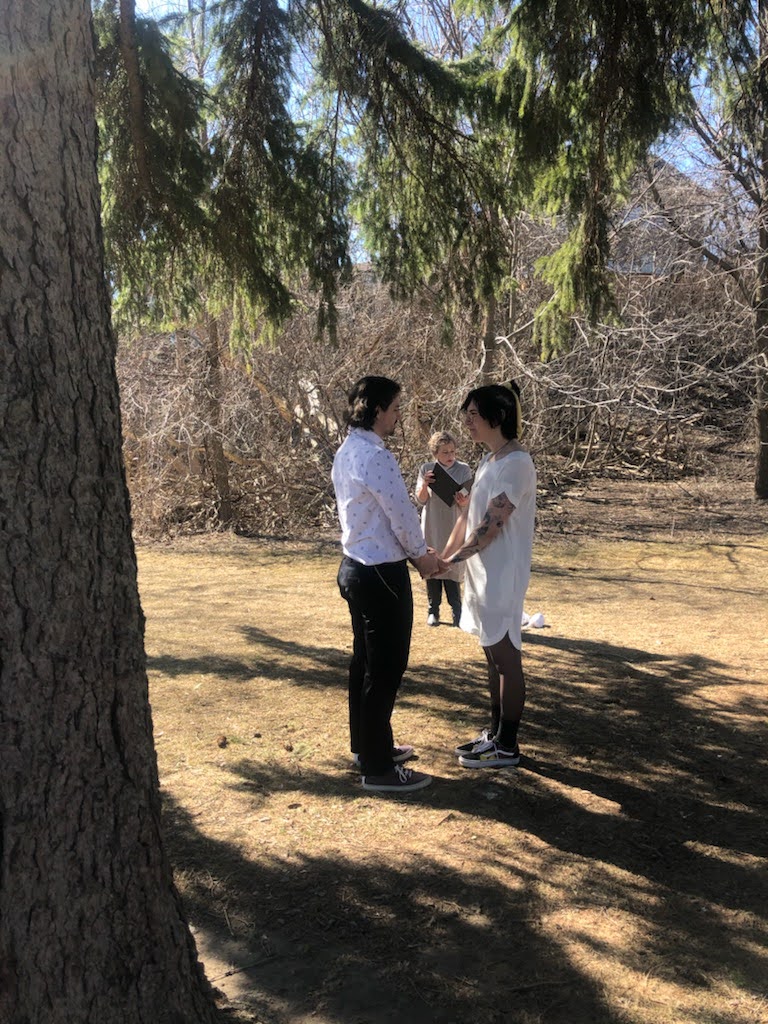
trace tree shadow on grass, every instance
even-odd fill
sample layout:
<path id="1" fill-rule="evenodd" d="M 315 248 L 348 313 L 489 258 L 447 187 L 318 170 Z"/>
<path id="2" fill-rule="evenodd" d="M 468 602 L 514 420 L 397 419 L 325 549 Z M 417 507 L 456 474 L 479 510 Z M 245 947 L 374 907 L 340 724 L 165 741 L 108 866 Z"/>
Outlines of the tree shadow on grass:
<path id="1" fill-rule="evenodd" d="M 242 947 L 239 964 L 247 978 L 248 1001 L 267 1023 L 300 1020 L 315 1014 L 342 1024 L 382 1024 L 418 1021 L 439 1024 L 478 1019 L 513 1024 L 528 1012 L 553 1024 L 580 1023 L 618 1024 L 619 1020 L 604 1002 L 600 989 L 535 928 L 541 900 L 536 894 L 536 880 L 519 871 L 512 886 L 451 869 L 427 856 L 403 866 L 388 863 L 387 851 L 358 860 L 338 854 L 311 858 L 296 850 L 290 858 L 262 857 L 257 865 L 249 861 L 232 845 L 202 836 L 182 807 L 169 803 L 165 809 L 167 843 L 173 861 L 184 877 L 184 904 L 192 921 L 206 932 L 206 948 L 224 962 L 233 962 L 233 948 L 222 925 L 225 919 Z"/>
<path id="2" fill-rule="evenodd" d="M 332 649 L 285 641 L 253 627 L 242 627 L 242 631 L 255 647 L 262 649 L 265 653 L 238 660 L 211 655 L 196 655 L 185 658 L 172 655 L 147 656 L 147 670 L 170 676 L 211 675 L 226 681 L 251 681 L 258 678 L 268 679 L 287 678 L 292 685 L 316 687 L 347 686 L 348 654 Z"/>
<path id="3" fill-rule="evenodd" d="M 181 677 L 189 675 L 210 675 L 227 681 L 245 681 L 252 678 L 256 673 L 253 664 L 233 659 L 210 655 L 183 658 L 173 655 L 156 655 L 147 657 L 147 671 L 174 677 Z"/>
<path id="4" fill-rule="evenodd" d="M 162 654 L 148 655 L 146 662 L 148 672 L 158 674 L 153 686 L 162 686 L 162 677 L 182 678 L 190 676 L 211 676 L 222 684 L 256 684 L 260 681 L 280 680 L 293 687 L 326 690 L 336 688 L 346 691 L 349 653 L 328 648 L 284 640 L 254 627 L 244 626 L 240 629 L 254 648 L 253 653 L 241 658 L 227 658 L 212 654 L 196 654 L 186 657 Z"/>
<path id="5" fill-rule="evenodd" d="M 765 754 L 768 731 L 765 700 L 735 694 L 728 708 L 706 702 L 707 688 L 743 687 L 745 681 L 726 672 L 723 664 L 696 654 L 674 656 L 600 642 L 577 641 L 539 634 L 525 638 L 536 655 L 529 677 L 529 699 L 521 731 L 522 744 L 536 753 L 523 759 L 523 770 L 618 804 L 624 825 L 637 823 L 644 836 L 644 849 L 655 834 L 672 842 L 696 841 L 757 857 L 768 856 L 768 840 L 763 818 L 768 807 L 768 765 Z M 458 697 L 456 681 L 440 682 L 423 666 L 411 671 L 416 686 L 405 697 L 417 706 L 432 695 L 452 704 Z M 479 722 L 487 714 L 482 682 L 482 666 L 478 665 L 478 681 L 471 698 Z M 589 855 L 605 854 L 601 849 L 591 849 Z"/>
<path id="6" fill-rule="evenodd" d="M 705 842 L 756 856 L 768 854 L 758 808 L 765 809 L 768 778 L 765 759 L 766 724 L 765 705 L 756 699 L 737 698 L 727 710 L 706 711 L 706 688 L 740 686 L 744 681 L 725 673 L 723 664 L 697 655 L 675 656 L 601 642 L 572 640 L 543 634 L 528 634 L 529 699 L 521 735 L 524 750 L 536 752 L 523 766 L 543 777 L 619 804 L 628 821 L 641 822 L 647 834 L 662 833 L 676 837 L 683 826 L 687 841 Z M 281 640 L 255 628 L 243 627 L 254 644 L 277 652 L 278 658 L 235 661 L 218 658 L 149 658 L 149 668 L 172 674 L 206 672 L 233 681 L 280 677 L 291 686 L 322 689 L 346 687 L 348 654 L 315 646 Z M 478 657 L 477 664 L 445 670 L 414 662 L 409 668 L 397 702 L 401 709 L 425 710 L 451 727 L 459 741 L 464 739 L 467 719 L 483 723 L 486 713 L 484 670 Z"/>
<path id="7" fill-rule="evenodd" d="M 308 659 L 313 662 L 312 671 L 321 673 L 325 678 L 330 670 L 340 675 L 345 686 L 347 682 L 346 678 L 350 655 L 350 651 L 340 651 L 336 648 L 323 647 L 281 639 L 254 626 L 241 626 L 239 631 L 251 645 L 257 648 L 264 648 L 268 651 L 276 653 L 283 658 Z M 327 680 L 323 678 L 324 685 Z"/>
<path id="8" fill-rule="evenodd" d="M 433 1021 L 438 1024 L 473 1018 L 517 1023 L 526 1013 L 552 1024 L 611 1024 L 619 1019 L 604 1002 L 599 986 L 536 926 L 549 908 L 541 886 L 565 886 L 577 868 L 581 889 L 563 895 L 577 913 L 620 912 L 643 925 L 644 943 L 608 945 L 599 936 L 581 935 L 596 957 L 611 959 L 636 972 L 656 971 L 687 986 L 707 988 L 730 982 L 751 995 L 766 995 L 768 881 L 765 870 L 768 775 L 765 759 L 765 709 L 757 699 L 741 697 L 729 707 L 706 703 L 707 687 L 736 688 L 745 684 L 716 661 L 696 655 L 676 656 L 605 643 L 569 640 L 543 633 L 528 636 L 530 698 L 521 737 L 526 755 L 519 772 L 465 773 L 409 797 L 429 808 L 471 815 L 482 838 L 484 823 L 506 830 L 497 865 L 510 884 L 452 868 L 428 856 L 400 867 L 387 850 L 354 861 L 331 848 L 325 857 L 290 856 L 250 864 L 234 847 L 201 836 L 181 807 L 169 807 L 172 859 L 195 880 L 184 891 L 193 919 L 220 927 L 225 907 L 236 908 L 240 931 L 255 960 L 263 954 L 261 936 L 266 934 L 279 955 L 255 969 L 253 983 L 278 1021 L 321 1010 L 338 1022 Z M 410 666 L 399 702 L 454 723 L 461 717 L 486 715 L 480 659 L 475 670 L 436 673 L 428 664 Z M 349 801 L 351 815 L 360 796 L 357 776 L 295 763 L 275 765 L 245 760 L 229 766 L 235 787 L 255 796 L 286 790 Z M 345 685 L 346 656 L 319 647 L 275 641 L 282 657 L 311 663 L 297 674 L 297 685 Z M 509 862 L 510 850 L 534 836 L 541 848 L 534 877 Z M 222 891 L 209 891 L 203 881 L 207 870 L 224 880 Z M 494 865 L 496 850 L 479 847 L 476 856 Z M 275 638 L 254 629 L 253 642 L 269 646 Z"/>
<path id="9" fill-rule="evenodd" d="M 497 860 L 493 851 L 477 851 L 477 860 L 505 869 L 492 879 L 474 872 L 472 862 L 459 871 L 427 855 L 402 865 L 386 851 L 352 859 L 331 847 L 328 856 L 311 857 L 287 846 L 283 856 L 263 856 L 257 865 L 247 861 L 235 847 L 200 835 L 182 808 L 169 808 L 172 857 L 187 878 L 184 897 L 192 919 L 207 930 L 209 949 L 237 967 L 258 962 L 248 976 L 256 1004 L 274 1021 L 303 1019 L 303 1014 L 320 1013 L 337 1022 L 425 1021 L 440 1024 L 474 1018 L 517 1023 L 525 1012 L 554 1024 L 610 1024 L 627 1019 L 605 1004 L 601 986 L 568 955 L 568 942 L 558 943 L 538 925 L 560 898 L 574 915 L 616 913 L 644 924 L 643 942 L 633 945 L 620 935 L 615 945 L 581 931 L 578 939 L 606 964 L 639 976 L 655 969 L 689 989 L 713 989 L 733 978 L 746 993 L 764 994 L 767 963 L 764 929 L 756 915 L 765 904 L 759 869 L 722 863 L 718 869 L 699 854 L 669 856 L 628 823 L 602 824 L 598 815 L 569 807 L 567 797 L 549 792 L 534 777 L 516 791 L 504 781 L 444 782 L 418 795 L 423 804 L 474 813 L 478 821 L 509 821 L 509 844 Z M 250 767 L 245 784 L 349 796 L 358 799 L 355 785 L 310 774 L 286 778 L 284 770 Z M 513 850 L 520 831 L 547 841 L 534 870 L 515 867 Z M 617 897 L 615 877 L 606 885 L 604 864 L 619 863 L 628 874 Z M 223 931 L 225 919 L 243 948 L 236 959 Z M 572 890 L 573 868 L 592 860 L 576 894 Z M 499 785 L 507 800 L 488 802 L 479 790 Z M 730 916 L 725 911 L 734 903 L 753 913 Z"/>
<path id="10" fill-rule="evenodd" d="M 402 800 L 445 812 L 458 811 L 474 817 L 479 823 L 496 822 L 543 840 L 551 849 L 623 870 L 651 884 L 695 901 L 711 901 L 725 910 L 749 912 L 768 908 L 768 881 L 762 861 L 766 853 L 764 818 L 757 808 L 721 805 L 716 798 L 680 790 L 676 779 L 642 780 L 635 785 L 603 771 L 581 770 L 524 758 L 519 772 L 469 772 L 457 778 L 435 776 L 435 785 L 424 791 L 402 796 Z M 262 764 L 247 759 L 228 766 L 235 778 L 232 788 L 254 795 L 281 791 L 355 802 L 361 798 L 357 773 L 320 772 L 315 766 Z M 597 808 L 582 800 L 585 793 L 598 797 Z M 616 806 L 606 810 L 604 800 Z"/>

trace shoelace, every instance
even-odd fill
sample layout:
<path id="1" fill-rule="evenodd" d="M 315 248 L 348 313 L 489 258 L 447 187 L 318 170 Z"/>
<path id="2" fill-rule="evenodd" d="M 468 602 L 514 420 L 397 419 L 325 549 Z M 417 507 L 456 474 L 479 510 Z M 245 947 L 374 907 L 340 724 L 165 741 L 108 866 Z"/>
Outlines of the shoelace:
<path id="1" fill-rule="evenodd" d="M 394 767 L 395 772 L 401 783 L 406 784 L 410 779 L 412 774 L 412 770 L 404 767 L 399 764 L 395 764 Z"/>
<path id="2" fill-rule="evenodd" d="M 470 752 L 474 752 L 482 746 L 490 741 L 490 731 L 488 728 L 484 728 L 480 734 L 472 741 L 472 747 Z"/>

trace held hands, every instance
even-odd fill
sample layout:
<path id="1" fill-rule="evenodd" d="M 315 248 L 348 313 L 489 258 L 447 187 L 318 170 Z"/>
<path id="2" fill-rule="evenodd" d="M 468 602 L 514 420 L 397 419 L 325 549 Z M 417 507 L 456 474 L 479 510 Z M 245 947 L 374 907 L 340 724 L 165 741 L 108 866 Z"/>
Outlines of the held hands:
<path id="1" fill-rule="evenodd" d="M 426 554 L 417 558 L 412 559 L 413 564 L 418 570 L 423 579 L 428 579 L 448 572 L 452 566 L 450 562 L 437 553 L 434 548 L 428 547 Z"/>
<path id="2" fill-rule="evenodd" d="M 417 558 L 412 559 L 413 563 L 418 570 L 423 579 L 427 579 L 435 575 L 441 571 L 439 567 L 440 560 L 434 549 L 428 548 L 427 553 Z"/>
<path id="3" fill-rule="evenodd" d="M 470 498 L 468 493 L 464 493 L 461 489 L 455 493 L 454 498 L 456 505 L 462 510 L 468 506 Z"/>
<path id="4" fill-rule="evenodd" d="M 411 559 L 412 563 L 418 570 L 423 580 L 447 573 L 453 568 L 453 564 L 451 560 L 438 553 L 434 548 L 428 546 L 426 555 Z"/>
<path id="5" fill-rule="evenodd" d="M 435 575 L 441 575 L 451 571 L 452 565 L 450 561 L 442 558 L 441 556 L 438 556 L 438 567 L 437 571 Z"/>

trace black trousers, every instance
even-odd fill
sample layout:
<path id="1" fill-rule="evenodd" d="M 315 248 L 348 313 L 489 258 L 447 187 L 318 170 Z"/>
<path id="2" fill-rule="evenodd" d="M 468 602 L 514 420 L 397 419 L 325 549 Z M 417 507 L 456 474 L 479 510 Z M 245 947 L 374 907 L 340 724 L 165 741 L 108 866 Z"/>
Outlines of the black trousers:
<path id="1" fill-rule="evenodd" d="M 439 617 L 439 612 L 442 596 L 442 590 L 444 586 L 447 601 L 452 610 L 454 621 L 461 616 L 461 596 L 459 583 L 453 580 L 430 579 L 426 581 L 428 600 L 428 612 Z"/>
<path id="2" fill-rule="evenodd" d="M 348 603 L 353 629 L 353 652 L 349 669 L 349 719 L 351 751 L 360 755 L 362 775 L 382 775 L 392 770 L 393 735 L 390 722 L 396 696 L 408 663 L 413 617 L 413 602 L 410 578 L 406 561 L 367 566 L 344 556 L 338 574 L 338 583 L 341 594 Z"/>

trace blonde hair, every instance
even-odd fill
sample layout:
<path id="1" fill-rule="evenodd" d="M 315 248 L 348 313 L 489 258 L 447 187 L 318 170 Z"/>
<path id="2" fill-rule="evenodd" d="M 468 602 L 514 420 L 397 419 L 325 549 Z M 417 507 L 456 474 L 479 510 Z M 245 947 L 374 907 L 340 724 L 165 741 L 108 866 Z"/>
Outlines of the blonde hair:
<path id="1" fill-rule="evenodd" d="M 440 431 L 433 434 L 428 441 L 428 447 L 431 454 L 436 455 L 440 447 L 444 444 L 452 444 L 455 448 L 457 444 L 455 437 L 447 431 Z"/>

